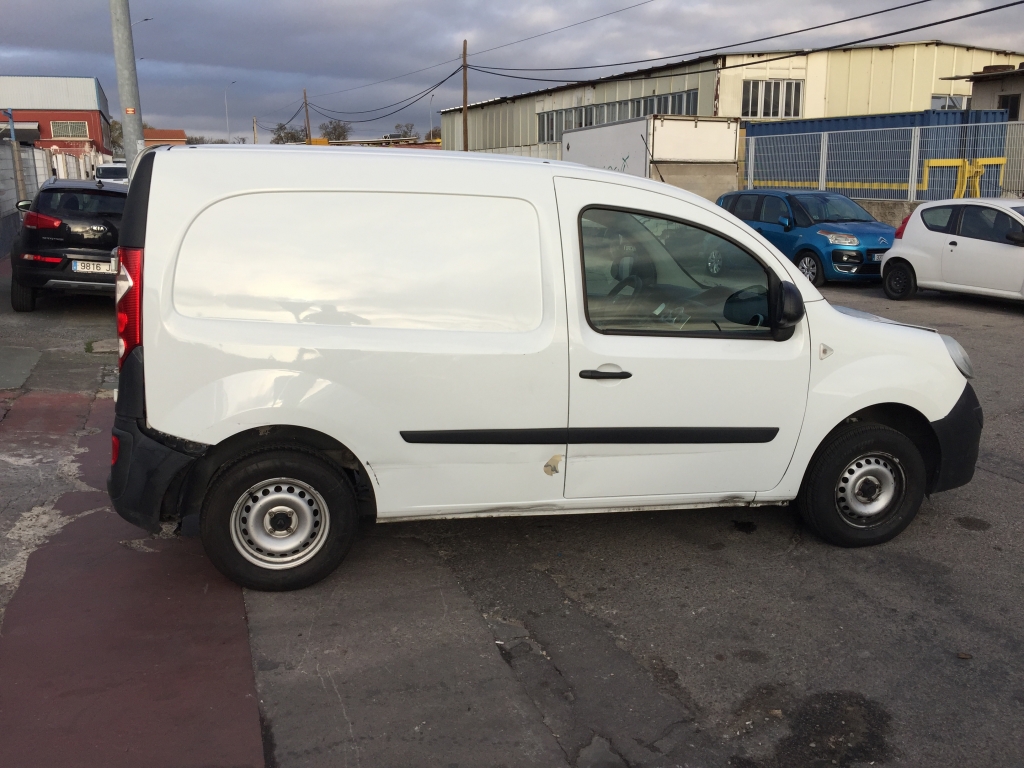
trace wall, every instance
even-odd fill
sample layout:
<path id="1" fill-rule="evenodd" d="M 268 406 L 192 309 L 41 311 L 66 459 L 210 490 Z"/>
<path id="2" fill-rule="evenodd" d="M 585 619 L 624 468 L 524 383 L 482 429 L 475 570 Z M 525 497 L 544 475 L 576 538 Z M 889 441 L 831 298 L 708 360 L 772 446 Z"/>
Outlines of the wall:
<path id="1" fill-rule="evenodd" d="M 998 99 L 1000 95 L 1024 93 L 1024 71 L 1017 70 L 1009 73 L 1007 77 L 989 79 L 976 82 L 973 85 L 972 108 L 979 109 L 998 109 Z M 1022 109 L 1021 117 L 1024 117 L 1024 109 Z"/>
<path id="2" fill-rule="evenodd" d="M 857 200 L 860 205 L 879 221 L 886 223 L 894 227 L 899 227 L 905 217 L 911 214 L 922 202 L 896 201 Z"/>
<path id="3" fill-rule="evenodd" d="M 651 178 L 661 181 L 691 192 L 711 201 L 715 201 L 720 195 L 737 189 L 737 163 L 673 163 L 660 161 L 652 163 Z"/>
<path id="4" fill-rule="evenodd" d="M 804 79 L 802 116 L 809 118 L 930 110 L 932 95 L 970 95 L 972 84 L 963 80 L 945 80 L 941 78 L 970 74 L 992 64 L 1021 64 L 1024 56 L 933 42 L 924 42 L 813 53 L 774 61 L 767 60 L 787 54 L 783 51 L 713 57 L 645 75 L 644 71 L 625 73 L 617 79 L 497 100 L 469 108 L 470 150 L 559 158 L 559 144 L 537 145 L 537 114 L 546 111 L 613 102 L 698 88 L 698 115 L 740 117 L 743 79 Z M 442 113 L 442 147 L 449 150 L 462 150 L 462 117 L 459 109 Z M 717 69 L 720 64 L 736 68 Z"/>
<path id="5" fill-rule="evenodd" d="M 20 228 L 21 218 L 16 208 L 18 195 L 15 182 L 13 158 L 9 141 L 0 142 L 0 258 L 5 258 Z M 27 197 L 34 197 L 40 186 L 49 176 L 49 159 L 45 150 L 28 147 L 20 147 L 22 173 Z"/>

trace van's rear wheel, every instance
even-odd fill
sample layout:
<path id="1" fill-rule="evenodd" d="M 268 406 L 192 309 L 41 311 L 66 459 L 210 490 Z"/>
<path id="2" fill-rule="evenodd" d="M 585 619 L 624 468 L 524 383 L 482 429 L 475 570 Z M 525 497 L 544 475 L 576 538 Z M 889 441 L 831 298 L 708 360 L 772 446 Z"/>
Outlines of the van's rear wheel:
<path id="1" fill-rule="evenodd" d="M 201 535 L 206 552 L 216 567 L 235 582 L 247 588 L 272 591 L 304 588 L 326 577 L 340 564 L 351 546 L 358 523 L 356 497 L 344 473 L 319 455 L 292 449 L 273 449 L 244 457 L 216 478 L 205 500 L 201 517 Z"/>
<path id="2" fill-rule="evenodd" d="M 902 433 L 882 425 L 855 423 L 836 431 L 816 455 L 808 471 L 798 499 L 799 510 L 805 523 L 826 541 L 843 547 L 856 547 L 882 543 L 893 538 L 909 525 L 917 513 L 924 495 L 926 471 L 924 462 L 915 444 Z"/>

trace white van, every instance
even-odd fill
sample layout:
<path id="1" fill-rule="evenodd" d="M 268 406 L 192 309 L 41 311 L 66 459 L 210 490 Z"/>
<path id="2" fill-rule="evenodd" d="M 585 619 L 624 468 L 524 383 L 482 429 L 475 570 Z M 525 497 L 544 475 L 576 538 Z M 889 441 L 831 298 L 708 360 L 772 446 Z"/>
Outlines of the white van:
<path id="1" fill-rule="evenodd" d="M 381 521 L 798 503 L 803 518 L 822 538 L 844 547 L 883 543 L 909 525 L 925 494 L 966 484 L 973 475 L 983 421 L 967 355 L 952 338 L 830 305 L 773 246 L 721 207 L 665 184 L 571 164 L 508 157 L 379 149 L 282 147 L 160 147 L 142 154 L 133 176 L 120 235 L 117 305 L 121 366 L 109 493 L 121 516 L 150 531 L 173 519 L 199 528 L 208 555 L 229 578 L 254 589 L 296 589 L 325 577 L 344 559 L 361 516 Z M 716 250 L 724 267 L 713 276 L 703 268 Z"/>

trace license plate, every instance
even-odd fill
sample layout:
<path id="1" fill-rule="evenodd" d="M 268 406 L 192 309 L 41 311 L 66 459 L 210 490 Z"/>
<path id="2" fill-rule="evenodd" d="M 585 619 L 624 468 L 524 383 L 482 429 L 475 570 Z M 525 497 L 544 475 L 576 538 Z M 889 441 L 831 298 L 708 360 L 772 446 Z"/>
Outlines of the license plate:
<path id="1" fill-rule="evenodd" d="M 875 253 L 877 254 L 873 254 L 872 259 L 874 262 L 878 262 L 882 261 L 883 257 L 883 254 L 879 253 Z"/>
<path id="2" fill-rule="evenodd" d="M 78 261 L 76 260 L 72 262 L 72 269 L 74 272 L 89 273 L 106 273 L 111 274 L 115 272 L 114 265 L 109 262 L 87 261 Z"/>

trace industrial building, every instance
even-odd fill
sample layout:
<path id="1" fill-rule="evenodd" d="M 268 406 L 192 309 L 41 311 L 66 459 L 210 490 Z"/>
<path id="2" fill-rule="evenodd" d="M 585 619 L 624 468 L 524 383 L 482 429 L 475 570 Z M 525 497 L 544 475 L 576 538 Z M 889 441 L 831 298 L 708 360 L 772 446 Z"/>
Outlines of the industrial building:
<path id="1" fill-rule="evenodd" d="M 90 166 L 101 163 L 112 155 L 110 136 L 110 119 L 107 98 L 97 78 L 88 77 L 0 76 L 0 107 L 13 110 L 18 143 L 27 143 L 41 149 L 48 149 L 54 154 L 66 154 L 87 160 Z M 9 138 L 5 129 L 2 138 Z"/>
<path id="2" fill-rule="evenodd" d="M 952 79 L 998 65 L 1016 68 L 1024 62 L 1023 53 L 934 41 L 926 41 L 819 51 L 793 50 L 714 54 L 680 64 L 671 64 L 475 103 L 468 110 L 469 150 L 561 160 L 562 135 L 565 130 L 659 114 L 762 120 L 783 120 L 968 108 L 972 84 L 964 79 Z M 451 150 L 463 149 L 461 106 L 442 110 L 442 147 Z"/>

